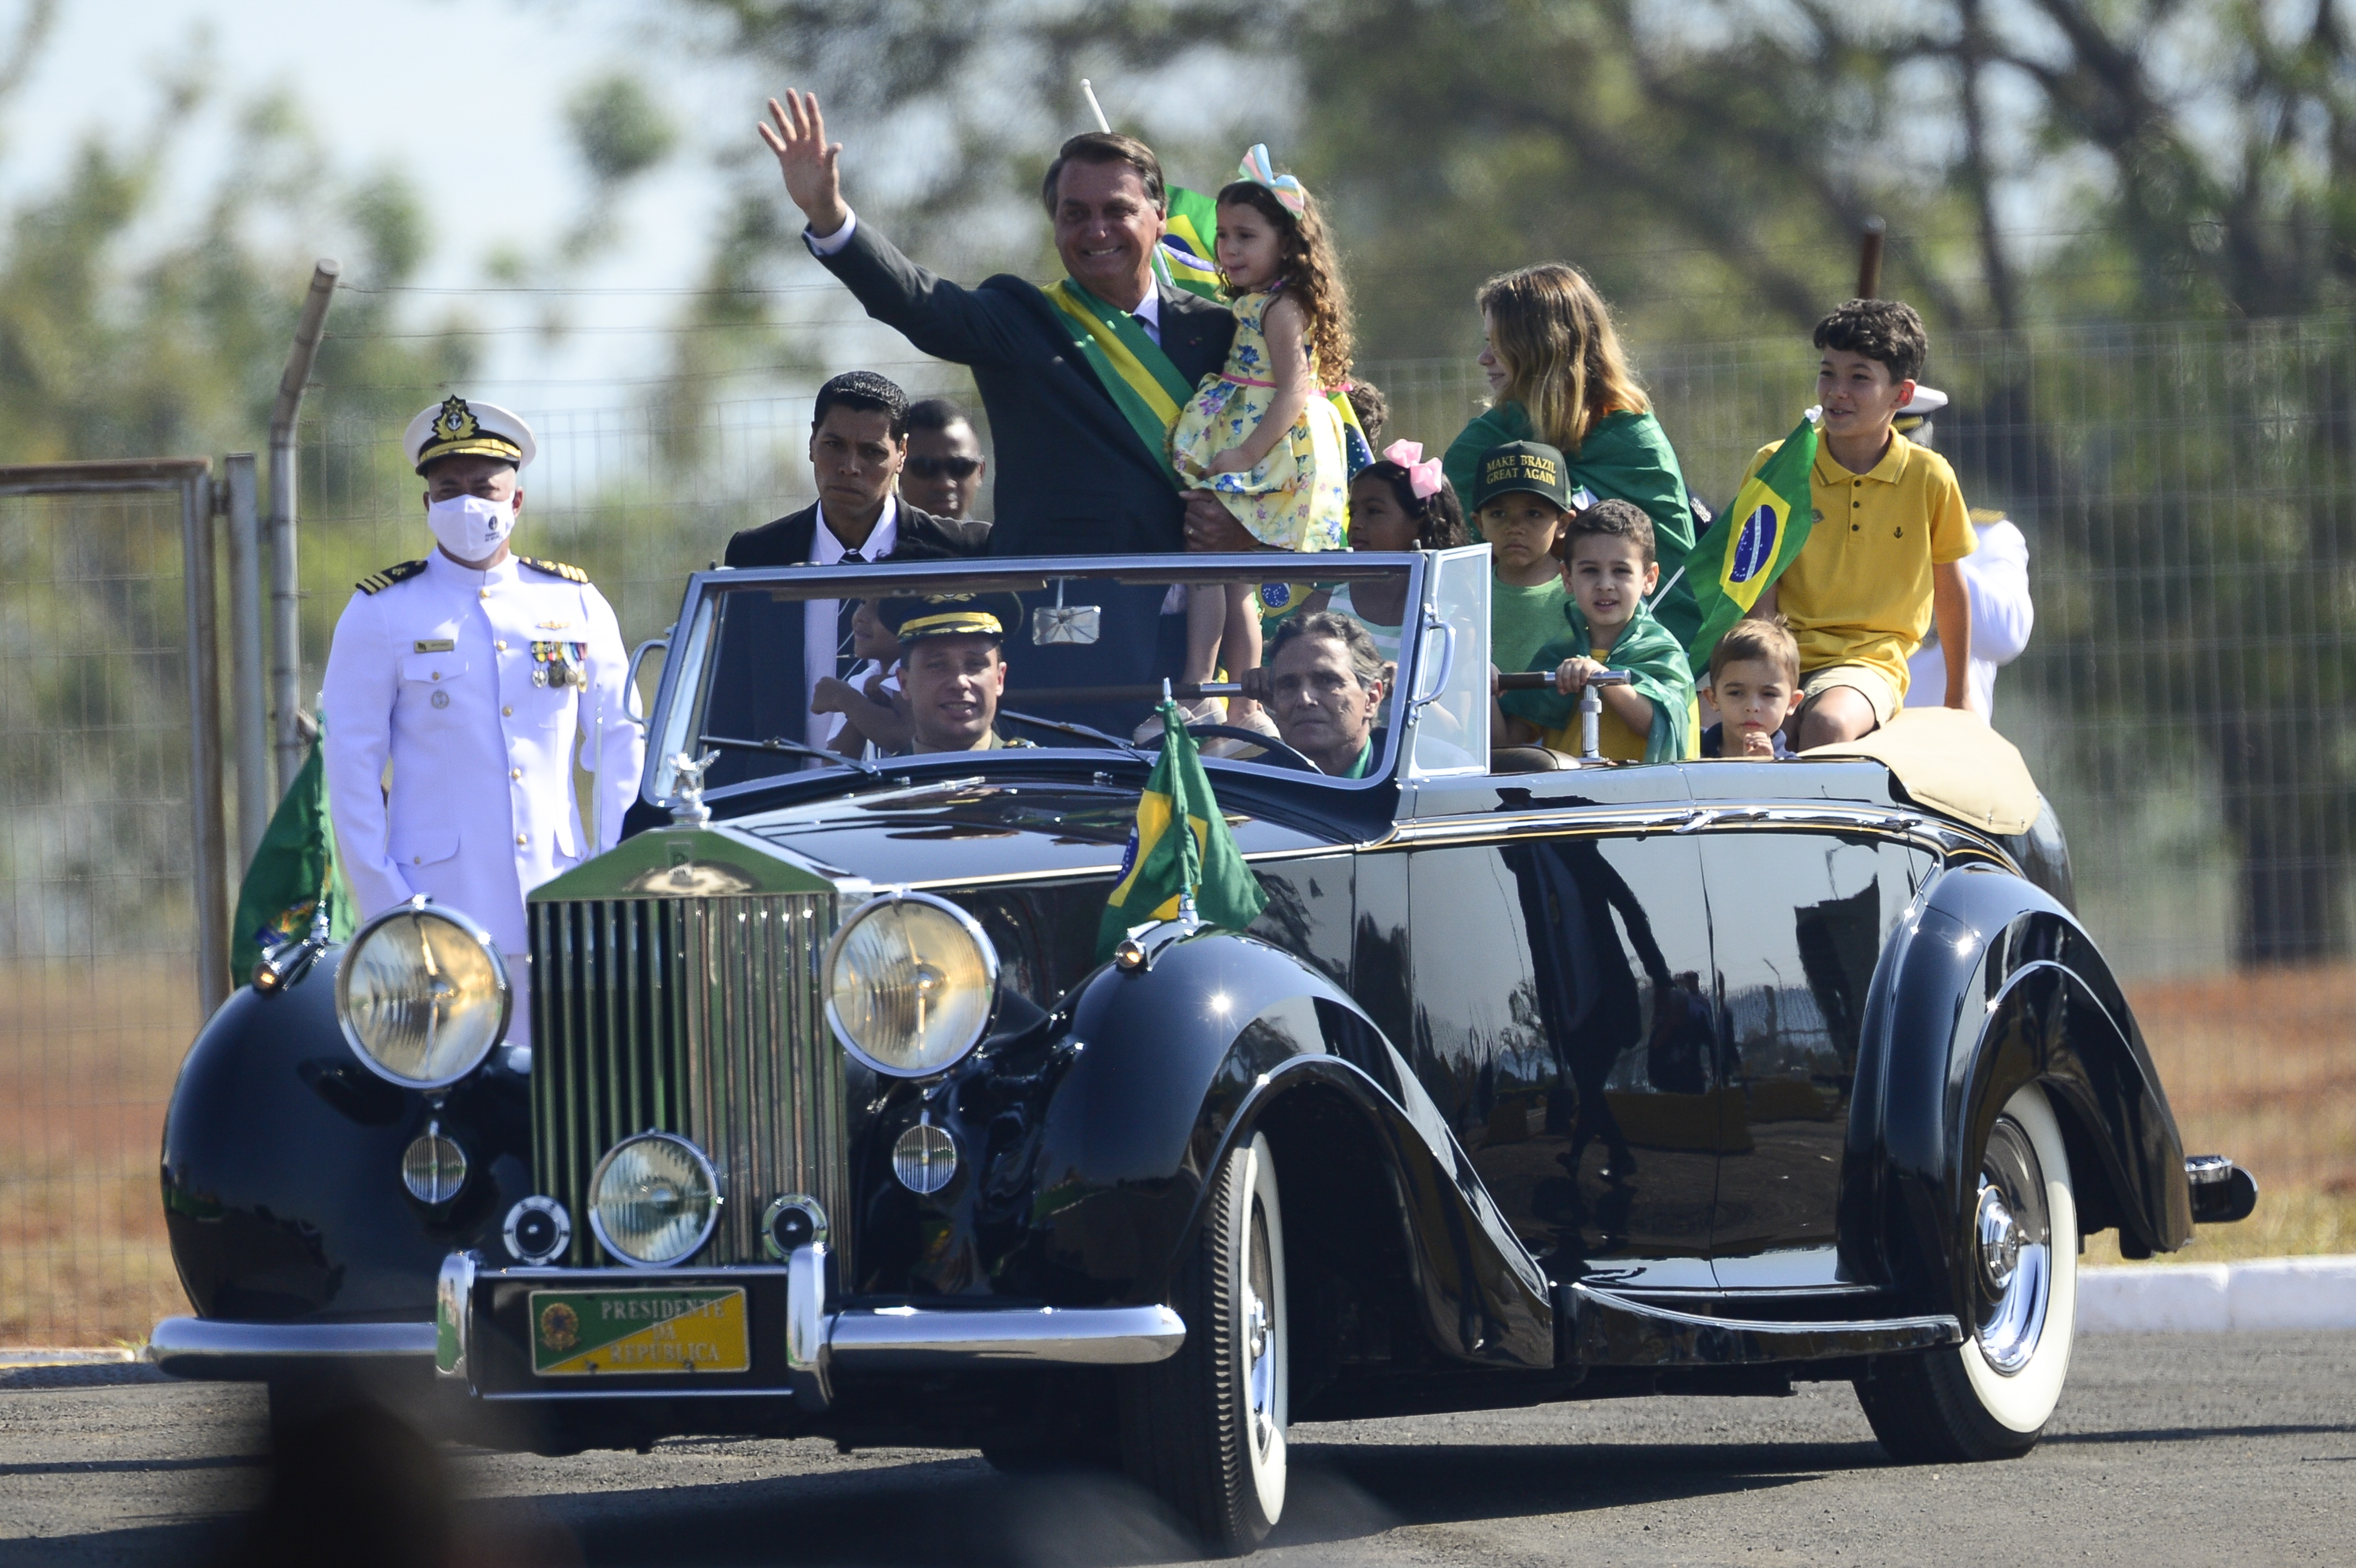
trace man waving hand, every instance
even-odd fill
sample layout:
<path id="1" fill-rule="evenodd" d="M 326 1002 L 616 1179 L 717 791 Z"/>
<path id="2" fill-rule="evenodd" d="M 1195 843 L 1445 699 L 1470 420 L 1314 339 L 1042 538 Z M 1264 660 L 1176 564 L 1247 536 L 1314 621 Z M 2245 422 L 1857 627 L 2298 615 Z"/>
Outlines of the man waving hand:
<path id="1" fill-rule="evenodd" d="M 1202 377 L 1221 369 L 1235 328 L 1231 313 L 1212 302 L 1157 283 L 1151 260 L 1163 231 L 1165 199 L 1160 162 L 1145 144 L 1111 132 L 1071 137 L 1049 168 L 1042 190 L 1066 277 L 1046 290 L 1003 274 L 968 290 L 910 261 L 843 201 L 839 177 L 840 144 L 829 144 L 816 97 L 789 91 L 760 128 L 806 220 L 805 243 L 875 318 L 900 330 L 919 351 L 971 367 L 996 446 L 998 521 L 989 546 L 991 555 L 1174 552 L 1183 547 L 1186 508 L 1167 459 L 1162 432 Z"/>

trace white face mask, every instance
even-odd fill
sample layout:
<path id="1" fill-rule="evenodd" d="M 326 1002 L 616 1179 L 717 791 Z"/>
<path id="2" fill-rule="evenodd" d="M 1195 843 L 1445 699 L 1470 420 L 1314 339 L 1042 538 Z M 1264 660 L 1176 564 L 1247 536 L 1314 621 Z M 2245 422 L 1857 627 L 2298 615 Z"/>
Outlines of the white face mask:
<path id="1" fill-rule="evenodd" d="M 429 504 L 427 521 L 433 534 L 449 555 L 462 562 L 482 562 L 495 554 L 511 532 L 516 519 L 512 499 L 494 501 L 469 494 Z"/>

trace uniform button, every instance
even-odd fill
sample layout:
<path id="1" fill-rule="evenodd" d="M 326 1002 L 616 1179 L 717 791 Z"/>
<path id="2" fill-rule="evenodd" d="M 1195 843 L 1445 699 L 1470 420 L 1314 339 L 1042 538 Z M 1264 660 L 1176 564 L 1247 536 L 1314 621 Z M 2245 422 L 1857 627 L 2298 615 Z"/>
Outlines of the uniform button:
<path id="1" fill-rule="evenodd" d="M 521 770 L 519 768 L 511 768 L 511 779 L 519 780 L 521 777 Z"/>
<path id="2" fill-rule="evenodd" d="M 478 588 L 478 597 L 487 599 L 490 596 L 490 591 L 487 587 Z"/>
<path id="3" fill-rule="evenodd" d="M 526 844 L 528 841 L 528 835 L 519 833 L 516 837 L 517 843 L 520 846 Z"/>
<path id="4" fill-rule="evenodd" d="M 513 711 L 512 706 L 503 706 L 502 711 L 503 716 L 512 716 Z"/>
<path id="5" fill-rule="evenodd" d="M 412 865 L 422 865 L 422 855 L 412 856 Z"/>
<path id="6" fill-rule="evenodd" d="M 506 651 L 508 649 L 508 642 L 502 639 L 495 642 L 495 649 L 499 651 Z"/>

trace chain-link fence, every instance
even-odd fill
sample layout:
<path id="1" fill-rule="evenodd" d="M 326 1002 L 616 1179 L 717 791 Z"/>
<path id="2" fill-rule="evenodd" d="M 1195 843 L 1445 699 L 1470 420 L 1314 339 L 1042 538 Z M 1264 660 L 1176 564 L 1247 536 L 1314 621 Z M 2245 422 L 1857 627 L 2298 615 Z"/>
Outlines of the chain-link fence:
<path id="1" fill-rule="evenodd" d="M 125 493 L 0 494 L 0 642 L 10 673 L 0 693 L 0 1344 L 86 1344 L 136 1337 L 183 1300 L 165 1244 L 155 1167 L 164 1111 L 180 1059 L 200 1019 L 196 856 L 191 854 L 191 692 L 182 541 L 201 466 L 181 464 L 177 488 Z"/>
<path id="2" fill-rule="evenodd" d="M 2276 1190 L 2356 1188 L 2356 1048 L 2345 1022 L 2356 999 L 2351 837 L 2356 734 L 2345 721 L 2356 598 L 2356 320 L 2082 329 L 1943 339 L 1925 377 L 1954 398 L 1936 428 L 1974 505 L 2005 509 L 2029 537 L 2038 622 L 2027 651 L 1997 682 L 1997 725 L 2020 745 L 2072 837 L 2081 911 L 2127 982 L 2190 1144 L 2241 1156 Z M 182 832 L 186 722 L 172 513 L 159 502 L 0 502 L 0 643 L 17 656 L 18 681 L 0 693 L 11 743 L 1 766 L 0 1043 L 15 1090 L 0 1159 L 0 1342 L 134 1336 L 177 1300 L 155 1216 L 153 1158 L 172 1074 L 195 1026 Z M 659 633 L 676 613 L 683 574 L 719 556 L 729 534 L 809 502 L 808 395 L 526 413 L 541 438 L 517 545 L 584 566 L 615 603 L 629 641 Z M 305 693 L 311 692 L 354 579 L 429 548 L 398 427 L 440 390 L 422 386 L 390 417 L 383 388 L 316 390 L 302 425 Z M 1697 495 L 1723 506 L 1756 445 L 1786 432 L 1812 397 L 1814 357 L 1804 341 L 1778 339 L 1656 349 L 1641 367 Z M 1392 400 L 1391 432 L 1441 449 L 1483 402 L 1481 373 L 1468 361 L 1362 364 Z M 865 360 L 920 395 L 971 396 L 963 371 L 905 355 Z"/>

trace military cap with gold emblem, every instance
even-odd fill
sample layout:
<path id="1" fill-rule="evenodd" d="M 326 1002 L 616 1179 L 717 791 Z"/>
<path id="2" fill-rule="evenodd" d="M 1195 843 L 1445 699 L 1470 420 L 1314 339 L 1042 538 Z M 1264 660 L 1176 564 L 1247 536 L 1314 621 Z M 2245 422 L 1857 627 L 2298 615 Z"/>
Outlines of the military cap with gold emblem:
<path id="1" fill-rule="evenodd" d="M 1020 601 L 1013 594 L 957 594 L 889 598 L 878 605 L 878 618 L 893 628 L 903 646 L 926 638 L 980 635 L 1000 642 L 1023 620 Z"/>
<path id="2" fill-rule="evenodd" d="M 1893 417 L 1893 428 L 1919 445 L 1930 446 L 1931 417 L 1948 404 L 1949 398 L 1943 391 L 1917 382 L 1916 393 Z"/>
<path id="3" fill-rule="evenodd" d="M 439 458 L 460 456 L 487 456 L 512 463 L 519 468 L 530 464 L 536 455 L 536 441 L 529 426 L 518 414 L 498 405 L 453 394 L 441 403 L 420 412 L 409 424 L 403 434 L 403 446 L 419 475 Z"/>

